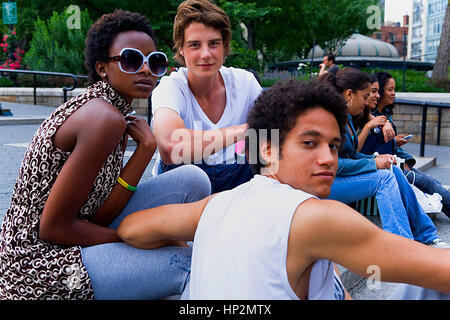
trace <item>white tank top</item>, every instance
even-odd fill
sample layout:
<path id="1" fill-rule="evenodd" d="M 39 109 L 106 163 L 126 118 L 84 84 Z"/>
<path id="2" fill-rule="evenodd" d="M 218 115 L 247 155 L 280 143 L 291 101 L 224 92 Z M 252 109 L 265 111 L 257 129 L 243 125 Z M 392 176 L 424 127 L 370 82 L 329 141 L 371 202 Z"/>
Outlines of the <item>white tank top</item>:
<path id="1" fill-rule="evenodd" d="M 252 180 L 229 191 L 222 192 L 209 201 L 200 219 L 194 239 L 191 269 L 190 299 L 223 299 L 276 300 L 299 299 L 288 282 L 286 266 L 287 247 L 292 218 L 297 207 L 304 201 L 314 196 L 264 176 L 256 175 Z M 334 299 L 334 265 L 330 261 L 321 259 L 315 262 L 310 276 L 309 299 Z"/>

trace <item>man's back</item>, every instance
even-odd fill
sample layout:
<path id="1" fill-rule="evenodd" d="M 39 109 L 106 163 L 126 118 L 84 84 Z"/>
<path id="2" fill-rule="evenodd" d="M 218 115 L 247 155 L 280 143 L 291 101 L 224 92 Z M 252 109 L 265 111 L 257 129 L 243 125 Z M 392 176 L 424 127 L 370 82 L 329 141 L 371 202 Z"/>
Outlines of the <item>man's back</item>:
<path id="1" fill-rule="evenodd" d="M 190 299 L 299 299 L 288 282 L 286 266 L 287 247 L 292 218 L 298 206 L 304 201 L 313 196 L 267 177 L 256 175 L 254 179 L 232 190 L 216 195 L 207 205 L 199 222 L 194 241 L 190 294 Z M 309 293 L 309 298 L 321 299 L 334 299 L 333 277 L 333 264 L 326 260 L 319 260 L 312 269 Z"/>

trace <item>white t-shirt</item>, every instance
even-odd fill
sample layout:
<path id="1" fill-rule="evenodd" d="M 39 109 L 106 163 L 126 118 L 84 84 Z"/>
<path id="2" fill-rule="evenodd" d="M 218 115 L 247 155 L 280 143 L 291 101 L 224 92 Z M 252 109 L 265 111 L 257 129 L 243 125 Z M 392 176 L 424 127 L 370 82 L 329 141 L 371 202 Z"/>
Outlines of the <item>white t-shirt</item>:
<path id="1" fill-rule="evenodd" d="M 163 77 L 158 85 L 154 90 L 152 94 L 152 112 L 154 116 L 156 109 L 167 107 L 178 113 L 184 122 L 187 129 L 198 130 L 210 130 L 228 127 L 245 123 L 248 114 L 255 100 L 262 91 L 261 87 L 252 73 L 242 69 L 221 67 L 220 72 L 224 81 L 226 93 L 226 105 L 222 116 L 219 121 L 215 124 L 208 118 L 201 108 L 188 85 L 188 69 L 183 67 L 167 76 Z M 233 144 L 226 148 L 208 157 L 205 162 L 212 165 L 226 163 L 234 163 L 234 151 L 235 145 Z M 158 153 L 158 159 L 156 163 L 155 168 L 159 165 L 160 157 Z"/>
<path id="2" fill-rule="evenodd" d="M 193 243 L 189 299 L 211 299 L 280 300 L 299 299 L 288 282 L 286 264 L 288 240 L 293 216 L 298 206 L 308 199 L 314 196 L 273 179 L 260 175 L 256 175 L 253 179 L 231 190 L 220 193 L 210 200 L 203 212 L 198 224 Z M 308 299 L 334 299 L 334 264 L 328 260 L 320 259 L 315 262 L 310 275 Z"/>

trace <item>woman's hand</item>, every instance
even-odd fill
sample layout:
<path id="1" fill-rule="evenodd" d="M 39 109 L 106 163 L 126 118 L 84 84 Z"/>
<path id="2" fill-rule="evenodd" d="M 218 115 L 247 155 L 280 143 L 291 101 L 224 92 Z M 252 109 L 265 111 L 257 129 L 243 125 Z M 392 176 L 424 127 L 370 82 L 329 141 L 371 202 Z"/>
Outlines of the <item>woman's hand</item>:
<path id="1" fill-rule="evenodd" d="M 384 154 L 376 157 L 375 158 L 377 169 L 390 169 L 392 164 L 394 164 L 396 163 L 394 155 Z"/>
<path id="2" fill-rule="evenodd" d="M 156 150 L 156 140 L 154 135 L 145 119 L 141 117 L 132 116 L 128 116 L 124 119 L 127 121 L 127 127 L 126 132 L 140 147 L 143 146 L 149 149 Z"/>
<path id="3" fill-rule="evenodd" d="M 383 127 L 382 131 L 384 136 L 384 140 L 386 143 L 393 139 L 395 136 L 395 132 L 392 125 L 389 121 L 386 121 L 386 122 Z"/>
<path id="4" fill-rule="evenodd" d="M 402 137 L 406 136 L 402 134 L 400 135 L 395 136 L 395 140 L 398 147 L 399 145 L 399 147 L 409 142 L 407 141 L 409 140 L 407 140 Z"/>
<path id="5" fill-rule="evenodd" d="M 376 117 L 375 117 L 371 120 L 368 123 L 367 121 L 367 126 L 371 129 L 375 128 L 376 127 L 383 127 L 386 123 L 387 118 L 384 116 L 378 116 Z"/>

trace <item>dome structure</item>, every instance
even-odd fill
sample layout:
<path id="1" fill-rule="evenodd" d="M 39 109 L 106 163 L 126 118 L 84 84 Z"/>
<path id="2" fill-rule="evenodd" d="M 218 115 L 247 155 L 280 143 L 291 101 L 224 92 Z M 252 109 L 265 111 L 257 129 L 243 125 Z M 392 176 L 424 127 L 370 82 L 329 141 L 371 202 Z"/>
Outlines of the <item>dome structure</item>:
<path id="1" fill-rule="evenodd" d="M 346 42 L 337 49 L 334 53 L 336 57 L 372 57 L 395 58 L 399 58 L 400 56 L 398 50 L 392 45 L 388 43 L 359 34 L 353 34 Z M 314 58 L 321 58 L 327 53 L 317 45 L 314 49 Z M 308 59 L 311 59 L 313 50 L 311 50 L 308 55 Z"/>
<path id="2" fill-rule="evenodd" d="M 433 69 L 434 63 L 420 61 L 408 59 L 401 57 L 396 47 L 388 43 L 356 33 L 355 33 L 333 52 L 336 58 L 336 64 L 345 67 L 361 68 L 400 69 L 406 68 L 424 71 L 428 71 Z M 317 45 L 314 50 L 310 50 L 307 58 L 293 61 L 278 62 L 268 65 L 269 71 L 288 71 L 293 75 L 297 70 L 299 63 L 308 64 L 317 67 L 322 63 L 324 55 L 328 53 Z M 314 57 L 311 56 L 314 51 Z"/>

